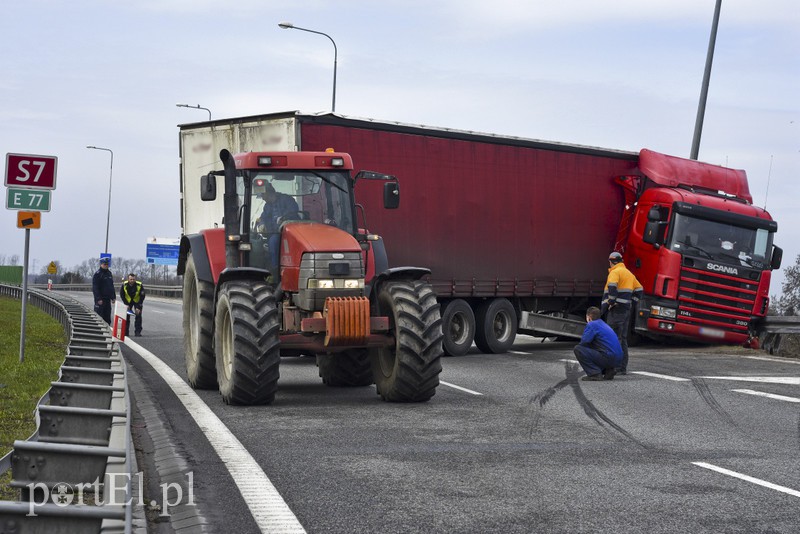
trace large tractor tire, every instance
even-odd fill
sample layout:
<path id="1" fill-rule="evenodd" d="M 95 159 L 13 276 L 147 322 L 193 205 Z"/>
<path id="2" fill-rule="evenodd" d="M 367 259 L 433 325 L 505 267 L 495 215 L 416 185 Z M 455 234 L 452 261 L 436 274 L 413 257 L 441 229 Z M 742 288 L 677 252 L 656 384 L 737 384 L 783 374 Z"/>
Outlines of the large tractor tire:
<path id="1" fill-rule="evenodd" d="M 517 315 L 512 304 L 506 298 L 498 298 L 485 301 L 478 307 L 476 315 L 477 330 L 474 342 L 483 353 L 500 354 L 507 352 L 514 343 L 518 325 Z"/>
<path id="2" fill-rule="evenodd" d="M 318 354 L 316 358 L 319 374 L 325 385 L 336 387 L 359 387 L 372 385 L 373 379 L 369 355 L 367 349 L 354 349 L 334 354 Z"/>
<path id="3" fill-rule="evenodd" d="M 280 358 L 278 313 L 274 296 L 271 289 L 265 282 L 243 280 L 227 282 L 220 288 L 216 311 L 215 330 L 215 344 L 217 376 L 220 393 L 225 403 L 243 405 L 270 404 L 274 399 L 278 383 Z"/>
<path id="4" fill-rule="evenodd" d="M 214 287 L 212 283 L 198 279 L 195 264 L 191 251 L 186 262 L 183 285 L 183 323 L 185 359 L 188 381 L 191 387 L 197 389 L 217 389 L 217 378 L 213 345 L 214 299 Z"/>
<path id="5" fill-rule="evenodd" d="M 468 303 L 462 299 L 455 299 L 446 304 L 442 313 L 443 349 L 445 355 L 454 356 L 461 356 L 467 353 L 473 344 L 476 330 L 476 326 L 475 317 L 472 309 Z"/>
<path id="6" fill-rule="evenodd" d="M 390 327 L 394 332 L 395 342 L 391 347 L 370 350 L 374 381 L 379 395 L 386 401 L 399 402 L 423 402 L 429 400 L 435 393 L 441 371 L 442 339 L 440 310 L 431 286 L 425 282 L 408 280 L 388 281 L 379 288 L 377 296 L 377 312 L 389 317 Z"/>

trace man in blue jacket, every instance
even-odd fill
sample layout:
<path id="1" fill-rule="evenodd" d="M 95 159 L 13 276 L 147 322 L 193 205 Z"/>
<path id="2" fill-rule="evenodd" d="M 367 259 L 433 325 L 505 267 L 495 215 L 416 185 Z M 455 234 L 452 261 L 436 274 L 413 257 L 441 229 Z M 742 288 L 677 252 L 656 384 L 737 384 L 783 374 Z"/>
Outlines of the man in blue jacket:
<path id="1" fill-rule="evenodd" d="M 622 347 L 616 334 L 601 318 L 601 310 L 596 307 L 589 307 L 586 313 L 587 324 L 580 342 L 574 349 L 574 353 L 587 375 L 580 380 L 590 381 L 613 380 L 615 373 L 615 368 L 620 365 L 623 355 Z"/>

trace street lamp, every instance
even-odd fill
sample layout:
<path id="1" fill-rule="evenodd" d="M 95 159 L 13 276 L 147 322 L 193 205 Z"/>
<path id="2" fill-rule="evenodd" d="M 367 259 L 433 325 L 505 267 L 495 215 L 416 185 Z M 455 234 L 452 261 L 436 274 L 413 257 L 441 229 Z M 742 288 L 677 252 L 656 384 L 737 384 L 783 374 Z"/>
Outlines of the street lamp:
<path id="1" fill-rule="evenodd" d="M 181 104 L 179 103 L 175 105 L 178 107 L 200 109 L 204 110 L 208 112 L 209 120 L 210 122 L 211 118 L 211 112 L 208 108 L 202 107 L 198 104 L 199 105 L 195 105 Z"/>
<path id="2" fill-rule="evenodd" d="M 713 17 L 712 26 L 703 78 L 701 87 L 701 91 L 691 149 L 690 159 L 697 160 L 699 155 L 699 148 L 703 125 L 713 58 L 722 0 L 716 0 L 714 16 Z"/>
<path id="3" fill-rule="evenodd" d="M 333 83 L 332 112 L 335 112 L 336 90 L 337 55 L 338 55 L 336 44 L 332 38 L 328 34 L 321 32 L 296 26 L 290 22 L 279 22 L 279 27 L 283 29 L 294 29 L 311 33 L 322 35 L 328 38 L 334 46 L 334 58 Z"/>
<path id="4" fill-rule="evenodd" d="M 110 220 L 111 194 L 112 187 L 113 169 L 113 151 L 107 148 L 92 146 L 87 146 L 86 149 L 91 149 L 107 151 L 110 153 L 111 157 L 110 169 L 109 182 L 108 205 L 107 218 L 107 223 L 105 243 L 105 249 L 104 251 L 107 255 L 108 251 L 108 243 Z"/>

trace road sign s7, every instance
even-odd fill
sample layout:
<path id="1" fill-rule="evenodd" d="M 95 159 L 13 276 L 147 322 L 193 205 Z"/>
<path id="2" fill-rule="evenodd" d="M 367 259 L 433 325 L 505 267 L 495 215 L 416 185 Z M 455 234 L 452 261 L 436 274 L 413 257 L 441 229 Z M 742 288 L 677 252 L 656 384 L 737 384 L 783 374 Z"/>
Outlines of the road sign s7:
<path id="1" fill-rule="evenodd" d="M 6 153 L 6 162 L 5 185 L 9 187 L 19 187 L 54 190 L 56 187 L 57 156 L 51 156 L 19 154 Z"/>

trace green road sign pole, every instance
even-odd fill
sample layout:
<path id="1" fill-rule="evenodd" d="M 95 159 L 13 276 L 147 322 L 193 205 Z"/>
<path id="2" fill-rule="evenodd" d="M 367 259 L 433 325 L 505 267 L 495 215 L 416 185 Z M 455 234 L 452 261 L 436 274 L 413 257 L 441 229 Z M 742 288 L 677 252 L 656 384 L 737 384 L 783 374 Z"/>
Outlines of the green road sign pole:
<path id="1" fill-rule="evenodd" d="M 19 360 L 21 364 L 24 360 L 25 339 L 26 323 L 27 300 L 28 278 L 29 250 L 30 233 L 30 229 L 26 228 L 25 233 L 24 260 L 22 295 L 21 323 L 20 338 L 20 347 Z"/>

